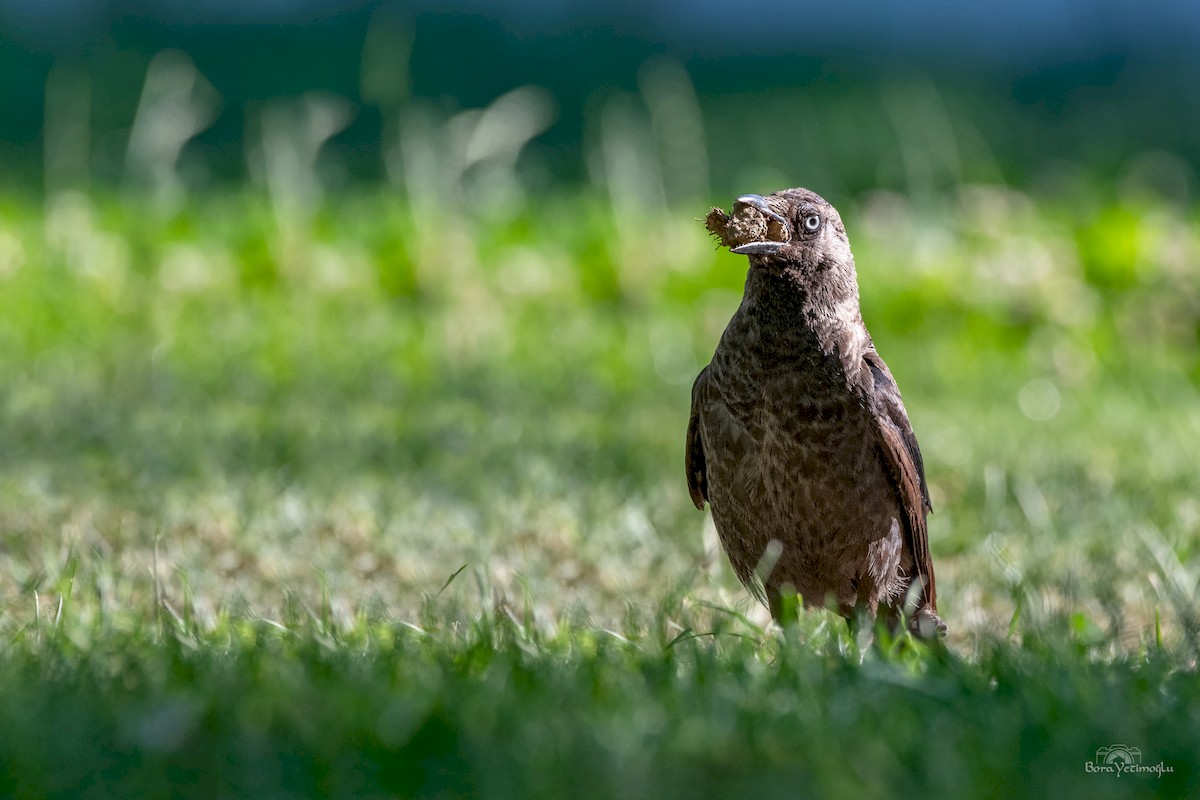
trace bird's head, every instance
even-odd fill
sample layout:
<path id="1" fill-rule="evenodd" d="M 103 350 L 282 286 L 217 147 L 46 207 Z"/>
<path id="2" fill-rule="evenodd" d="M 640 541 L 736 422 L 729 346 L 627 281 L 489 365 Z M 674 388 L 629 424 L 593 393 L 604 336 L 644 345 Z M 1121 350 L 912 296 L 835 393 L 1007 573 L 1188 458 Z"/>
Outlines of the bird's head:
<path id="1" fill-rule="evenodd" d="M 765 197 L 753 194 L 743 195 L 735 201 L 732 215 L 727 215 L 719 209 L 713 209 L 706 219 L 707 228 L 732 252 L 749 256 L 752 267 L 798 269 L 809 274 L 830 270 L 841 273 L 846 267 L 853 271 L 853 261 L 847 236 L 840 216 L 835 208 L 814 192 L 801 188 L 781 190 Z"/>

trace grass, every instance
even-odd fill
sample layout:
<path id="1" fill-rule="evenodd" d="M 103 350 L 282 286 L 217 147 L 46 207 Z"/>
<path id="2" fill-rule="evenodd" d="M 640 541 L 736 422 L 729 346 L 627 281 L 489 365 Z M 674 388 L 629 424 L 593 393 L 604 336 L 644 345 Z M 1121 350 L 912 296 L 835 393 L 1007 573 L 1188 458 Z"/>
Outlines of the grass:
<path id="1" fill-rule="evenodd" d="M 737 302 L 745 265 L 710 244 L 693 209 L 627 214 L 588 194 L 469 207 L 412 204 L 379 191 L 357 190 L 301 212 L 249 191 L 200 196 L 173 207 L 128 194 L 0 200 L 0 627 L 1 792 L 18 796 L 836 796 L 946 795 L 1185 796 L 1200 791 L 1193 743 L 1200 738 L 1197 684 L 1200 505 L 1192 442 L 1199 441 L 1196 263 L 1200 225 L 1195 210 L 1149 199 L 1030 198 L 1007 188 L 965 187 L 930 209 L 886 193 L 840 201 L 858 258 L 865 318 L 900 384 L 924 450 L 936 512 L 930 524 L 943 613 L 953 632 L 944 652 L 903 645 L 862 653 L 839 620 L 817 612 L 778 632 L 735 582 L 705 518 L 688 503 L 680 462 L 689 387 Z M 1110 744 L 1126 744 L 1175 770 L 1165 776 L 1088 774 L 1083 765 Z"/>
<path id="2" fill-rule="evenodd" d="M 1195 792 L 1196 679 L 1161 657 L 1092 663 L 1061 641 L 991 646 L 968 661 L 948 653 L 860 662 L 827 631 L 799 630 L 758 641 L 719 627 L 713 637 L 632 643 L 598 630 L 573 629 L 543 639 L 517 620 L 492 617 L 461 630 L 418 633 L 401 625 L 365 626 L 341 634 L 317 627 L 290 634 L 265 625 L 242 625 L 198 640 L 186 634 L 101 636 L 83 647 L 65 640 L 17 649 L 0 668 L 5 687 L 28 687 L 19 699 L 10 695 L 0 712 L 5 729 L 26 733 L 5 740 L 6 791 L 23 796 L 140 794 L 166 796 L 488 796 L 495 797 L 894 796 L 923 790 L 948 795 L 1186 796 Z M 1099 746 L 1139 742 L 1147 764 L 1163 762 L 1176 770 L 1160 777 L 1089 775 L 1084 768 Z"/>

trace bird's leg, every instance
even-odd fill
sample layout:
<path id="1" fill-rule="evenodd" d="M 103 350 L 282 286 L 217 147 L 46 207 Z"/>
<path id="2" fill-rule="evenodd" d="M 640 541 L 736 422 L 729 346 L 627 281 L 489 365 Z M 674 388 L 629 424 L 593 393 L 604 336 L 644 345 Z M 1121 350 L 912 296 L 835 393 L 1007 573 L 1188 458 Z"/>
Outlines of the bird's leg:
<path id="1" fill-rule="evenodd" d="M 915 638 L 927 642 L 931 642 L 946 636 L 947 626 L 940 619 L 938 615 L 927 605 L 923 606 L 910 616 L 906 617 L 898 605 L 884 606 L 880 611 L 880 618 L 886 625 L 893 638 L 900 636 L 905 629 Z"/>
<path id="2" fill-rule="evenodd" d="M 781 626 L 798 621 L 801 602 L 800 598 L 791 584 L 775 585 L 771 584 L 765 587 L 768 603 L 772 618 Z"/>
<path id="3" fill-rule="evenodd" d="M 926 606 L 918 611 L 909 622 L 909 629 L 915 638 L 931 642 L 945 637 L 947 633 L 947 626 L 933 610 Z"/>
<path id="4" fill-rule="evenodd" d="M 868 605 L 861 602 L 841 612 L 846 619 L 850 635 L 854 641 L 860 653 L 863 653 L 874 639 L 875 613 Z"/>
<path id="5" fill-rule="evenodd" d="M 903 599 L 893 607 L 888 607 L 888 612 L 895 619 L 891 624 L 895 635 L 898 635 L 901 628 L 906 622 L 908 631 L 916 638 L 926 641 L 932 641 L 946 635 L 947 627 L 928 603 L 924 589 L 924 580 L 919 576 L 911 581 Z"/>

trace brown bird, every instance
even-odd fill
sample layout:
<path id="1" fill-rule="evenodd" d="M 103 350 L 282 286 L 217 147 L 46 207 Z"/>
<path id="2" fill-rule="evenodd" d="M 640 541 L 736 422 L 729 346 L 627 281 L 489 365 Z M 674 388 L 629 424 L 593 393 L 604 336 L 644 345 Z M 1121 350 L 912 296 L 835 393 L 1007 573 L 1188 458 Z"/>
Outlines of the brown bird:
<path id="1" fill-rule="evenodd" d="M 733 252 L 750 256 L 743 300 L 726 328 L 711 361 L 695 379 L 686 443 L 686 470 L 691 498 L 700 510 L 709 502 L 719 537 L 739 579 L 780 618 L 789 590 L 798 591 L 806 607 L 834 607 L 854 625 L 861 616 L 881 616 L 898 631 L 902 610 L 914 635 L 930 640 L 947 630 L 937 614 L 934 574 L 925 519 L 931 509 L 921 453 L 895 381 L 875 347 L 861 316 L 855 265 L 843 223 L 835 209 L 815 193 L 798 187 L 767 196 L 747 195 L 737 199 L 732 218 L 714 208 L 707 225 Z"/>

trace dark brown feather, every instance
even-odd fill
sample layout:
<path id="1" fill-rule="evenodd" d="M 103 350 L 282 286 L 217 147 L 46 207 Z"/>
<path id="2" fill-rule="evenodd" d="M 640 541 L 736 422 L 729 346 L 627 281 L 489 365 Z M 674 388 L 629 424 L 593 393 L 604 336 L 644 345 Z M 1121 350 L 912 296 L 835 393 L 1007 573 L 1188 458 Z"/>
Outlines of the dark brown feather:
<path id="1" fill-rule="evenodd" d="M 697 397 L 707 373 L 707 368 L 700 372 L 693 386 L 690 418 L 687 430 L 685 453 L 685 466 L 690 496 L 697 509 L 703 510 L 708 497 L 705 455 L 699 427 L 699 415 Z"/>
<path id="2" fill-rule="evenodd" d="M 923 581 L 923 591 L 928 604 L 936 610 L 936 586 L 928 543 L 927 514 L 932 511 L 921 453 L 895 381 L 885 363 L 873 349 L 864 354 L 864 364 L 871 379 L 872 404 L 881 450 L 899 500 L 907 518 L 906 533 L 908 544 L 912 551 L 917 573 Z"/>

